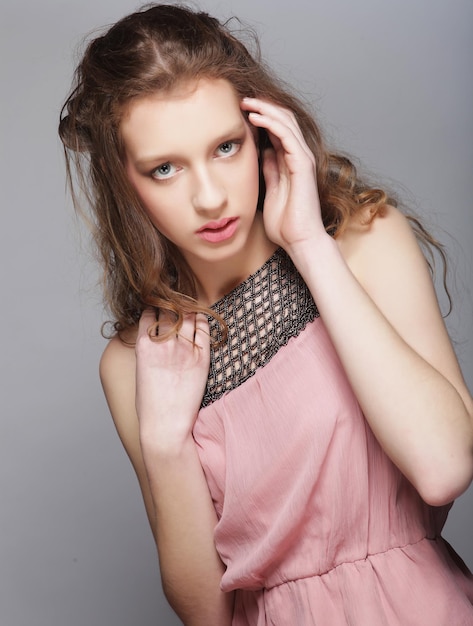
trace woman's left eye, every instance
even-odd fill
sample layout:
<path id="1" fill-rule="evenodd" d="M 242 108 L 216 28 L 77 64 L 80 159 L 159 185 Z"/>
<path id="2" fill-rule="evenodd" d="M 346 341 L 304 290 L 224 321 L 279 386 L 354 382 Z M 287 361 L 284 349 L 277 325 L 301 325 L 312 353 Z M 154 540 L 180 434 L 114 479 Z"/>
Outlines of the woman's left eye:
<path id="1" fill-rule="evenodd" d="M 219 145 L 217 151 L 219 155 L 224 156 L 231 156 L 237 152 L 241 146 L 241 142 L 235 141 L 226 141 Z"/>

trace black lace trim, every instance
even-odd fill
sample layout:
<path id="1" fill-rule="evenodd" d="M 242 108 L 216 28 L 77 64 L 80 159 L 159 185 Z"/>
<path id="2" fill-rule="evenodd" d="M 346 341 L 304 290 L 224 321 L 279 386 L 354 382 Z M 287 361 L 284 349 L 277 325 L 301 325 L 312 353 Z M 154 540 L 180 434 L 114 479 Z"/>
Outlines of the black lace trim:
<path id="1" fill-rule="evenodd" d="M 221 315 L 228 326 L 228 339 L 224 344 L 212 350 L 209 374 L 206 390 L 202 402 L 202 408 L 217 400 L 226 392 L 238 387 L 255 373 L 257 369 L 267 364 L 280 348 L 288 343 L 289 339 L 299 334 L 319 313 L 310 292 L 288 256 L 282 249 L 278 249 L 274 254 L 261 268 L 215 304 L 211 308 Z M 211 337 L 217 340 L 221 337 L 219 323 L 213 318 L 209 319 Z"/>

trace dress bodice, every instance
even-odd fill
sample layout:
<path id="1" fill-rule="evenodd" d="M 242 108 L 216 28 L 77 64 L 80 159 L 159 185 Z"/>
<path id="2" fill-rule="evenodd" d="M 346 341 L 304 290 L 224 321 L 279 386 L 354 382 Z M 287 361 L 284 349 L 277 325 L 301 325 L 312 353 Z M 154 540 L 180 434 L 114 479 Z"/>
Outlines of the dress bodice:
<path id="1" fill-rule="evenodd" d="M 224 393 L 239 386 L 255 373 L 258 368 L 264 366 L 290 338 L 298 335 L 319 314 L 309 290 L 286 253 L 280 247 L 258 270 L 211 307 L 225 322 L 228 334 L 226 339 L 219 345 L 222 335 L 218 318 L 209 318 L 211 336 L 218 346 L 212 350 L 208 382 L 202 405 L 205 406 L 221 397 Z"/>
<path id="2" fill-rule="evenodd" d="M 228 339 L 213 349 L 206 396 L 194 426 L 194 438 L 218 518 L 214 535 L 216 547 L 226 567 L 221 583 L 223 591 L 235 591 L 233 626 L 415 626 L 473 626 L 473 582 L 440 535 L 449 507 L 429 507 L 381 448 L 366 421 L 310 293 L 289 258 L 280 249 L 258 271 L 213 306 L 228 326 Z M 220 339 L 218 321 L 210 320 L 212 338 Z"/>

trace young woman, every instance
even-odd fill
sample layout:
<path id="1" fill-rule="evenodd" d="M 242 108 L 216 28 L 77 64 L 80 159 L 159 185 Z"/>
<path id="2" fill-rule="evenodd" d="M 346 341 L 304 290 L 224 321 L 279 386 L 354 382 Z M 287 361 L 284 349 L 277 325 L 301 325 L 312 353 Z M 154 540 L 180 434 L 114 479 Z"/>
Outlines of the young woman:
<path id="1" fill-rule="evenodd" d="M 104 352 L 100 371 L 106 397 L 119 434 L 136 471 L 157 546 L 165 596 L 186 625 L 399 625 L 473 625 L 473 578 L 440 534 L 451 502 L 469 486 L 473 472 L 473 407 L 439 311 L 429 271 L 410 224 L 383 192 L 362 182 L 348 159 L 328 152 L 317 125 L 299 102 L 214 18 L 176 6 L 156 5 L 127 17 L 90 43 L 77 70 L 74 88 L 64 107 L 59 132 L 95 215 L 96 237 L 104 264 L 106 296 L 115 321 L 115 334 Z M 417 227 L 424 244 L 430 237 Z"/>

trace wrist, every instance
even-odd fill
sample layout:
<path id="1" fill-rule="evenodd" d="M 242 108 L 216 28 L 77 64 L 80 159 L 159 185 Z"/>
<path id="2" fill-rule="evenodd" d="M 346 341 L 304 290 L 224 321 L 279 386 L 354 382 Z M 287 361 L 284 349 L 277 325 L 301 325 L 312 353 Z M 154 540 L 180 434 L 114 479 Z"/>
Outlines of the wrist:
<path id="1" fill-rule="evenodd" d="M 326 264 L 330 265 L 331 261 L 335 255 L 340 256 L 337 244 L 333 238 L 323 230 L 321 233 L 308 239 L 295 242 L 286 248 L 286 251 L 301 275 L 306 279 L 315 271 L 322 271 Z"/>
<path id="2" fill-rule="evenodd" d="M 174 457 L 180 457 L 185 451 L 191 447 L 195 447 L 195 443 L 191 431 L 188 427 L 176 428 L 175 423 L 172 428 L 161 425 L 154 424 L 147 427 L 141 426 L 139 434 L 140 438 L 140 444 L 144 458 L 150 457 L 155 460 L 159 458 L 166 459 L 170 459 Z"/>

